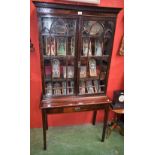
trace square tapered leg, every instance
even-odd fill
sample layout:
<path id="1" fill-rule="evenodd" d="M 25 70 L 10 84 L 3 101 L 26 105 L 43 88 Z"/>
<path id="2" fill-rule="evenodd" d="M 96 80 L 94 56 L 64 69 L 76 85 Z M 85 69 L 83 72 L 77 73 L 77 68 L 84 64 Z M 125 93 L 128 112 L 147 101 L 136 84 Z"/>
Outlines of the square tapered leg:
<path id="1" fill-rule="evenodd" d="M 46 119 L 47 115 L 46 117 L 46 112 L 43 108 L 42 113 L 42 117 L 43 131 L 43 149 L 46 150 L 46 127 L 47 129 Z"/>
<path id="2" fill-rule="evenodd" d="M 102 133 L 102 137 L 101 141 L 104 142 L 106 130 L 107 128 L 108 117 L 109 109 L 109 105 L 105 105 L 105 109 L 104 112 L 105 110 L 104 120 L 104 124 Z"/>

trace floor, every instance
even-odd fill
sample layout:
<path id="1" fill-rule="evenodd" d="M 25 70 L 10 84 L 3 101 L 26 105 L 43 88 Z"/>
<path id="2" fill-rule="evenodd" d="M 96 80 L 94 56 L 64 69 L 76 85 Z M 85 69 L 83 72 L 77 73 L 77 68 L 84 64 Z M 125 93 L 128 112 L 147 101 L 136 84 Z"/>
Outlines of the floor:
<path id="1" fill-rule="evenodd" d="M 31 155 L 123 155 L 124 153 L 124 137 L 122 136 L 117 132 L 113 131 L 108 139 L 106 139 L 104 143 L 101 142 L 102 124 L 98 124 L 94 126 L 90 124 L 86 124 L 88 125 L 73 126 L 61 127 L 50 127 L 47 132 L 47 142 L 48 146 L 46 151 L 43 150 L 42 133 L 42 129 L 39 128 L 31 129 L 31 137 L 30 143 L 31 147 L 30 152 Z"/>

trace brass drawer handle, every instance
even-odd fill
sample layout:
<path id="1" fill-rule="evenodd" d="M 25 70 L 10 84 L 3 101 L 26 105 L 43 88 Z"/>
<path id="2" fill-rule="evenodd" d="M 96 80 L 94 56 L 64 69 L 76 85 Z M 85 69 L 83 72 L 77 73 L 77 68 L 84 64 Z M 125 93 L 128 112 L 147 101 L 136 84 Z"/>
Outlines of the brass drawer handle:
<path id="1" fill-rule="evenodd" d="M 80 107 L 75 107 L 75 109 L 74 107 L 75 111 L 80 111 Z"/>

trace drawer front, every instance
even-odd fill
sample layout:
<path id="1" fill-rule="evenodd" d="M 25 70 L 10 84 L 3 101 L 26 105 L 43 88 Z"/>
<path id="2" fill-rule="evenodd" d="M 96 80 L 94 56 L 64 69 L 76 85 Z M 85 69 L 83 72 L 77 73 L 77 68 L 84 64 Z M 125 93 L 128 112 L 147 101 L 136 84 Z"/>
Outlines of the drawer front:
<path id="1" fill-rule="evenodd" d="M 68 107 L 53 108 L 51 108 L 46 110 L 48 114 L 49 113 L 68 113 L 75 112 L 90 111 L 104 109 L 105 104 L 104 106 L 104 104 L 100 104 L 98 105 L 90 105 L 82 106 Z"/>

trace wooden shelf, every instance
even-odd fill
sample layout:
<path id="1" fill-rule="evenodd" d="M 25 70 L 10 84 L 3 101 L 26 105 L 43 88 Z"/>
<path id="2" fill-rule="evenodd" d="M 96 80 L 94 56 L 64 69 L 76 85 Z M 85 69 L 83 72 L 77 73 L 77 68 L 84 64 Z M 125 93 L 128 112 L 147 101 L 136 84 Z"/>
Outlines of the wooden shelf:
<path id="1" fill-rule="evenodd" d="M 73 78 L 59 78 L 55 79 L 57 78 L 51 78 L 50 76 L 45 78 L 45 82 L 52 82 L 50 81 L 54 82 L 58 82 L 69 81 L 73 81 L 75 79 Z"/>
<path id="2" fill-rule="evenodd" d="M 82 38 L 96 38 L 94 39 L 98 38 L 102 38 L 102 36 L 98 35 L 82 35 Z"/>
<path id="3" fill-rule="evenodd" d="M 94 76 L 96 77 L 83 77 L 78 80 L 106 80 L 104 79 L 99 79 L 99 76 Z"/>
<path id="4" fill-rule="evenodd" d="M 66 56 L 51 56 L 43 55 L 44 60 L 51 60 L 55 59 L 64 60 L 69 59 L 67 60 L 75 59 L 75 56 L 68 55 Z"/>
<path id="5" fill-rule="evenodd" d="M 45 77 L 45 82 L 52 82 L 50 81 L 57 82 L 69 81 L 73 81 L 75 79 L 73 78 L 61 78 L 55 79 L 57 78 L 53 79 L 53 77 L 51 80 L 51 77 L 47 77 L 46 79 Z M 98 80 L 103 81 L 106 79 L 99 79 L 99 77 L 88 77 L 84 78 L 80 78 L 80 80 L 86 81 L 91 80 Z"/>
<path id="6" fill-rule="evenodd" d="M 99 88 L 105 87 L 105 85 L 99 85 Z M 94 84 L 93 86 L 89 86 L 90 87 L 91 87 L 95 88 Z M 79 88 L 83 88 L 84 87 L 79 87 Z M 86 89 L 87 87 L 87 86 L 85 87 Z"/>
<path id="7" fill-rule="evenodd" d="M 41 36 L 54 37 L 75 37 L 75 35 L 69 35 L 55 34 L 51 34 L 46 32 L 42 32 L 44 33 L 41 33 Z"/>
<path id="8" fill-rule="evenodd" d="M 74 95 L 76 94 L 67 94 L 63 95 L 65 94 L 58 95 L 54 95 L 52 94 L 48 96 L 46 94 L 43 96 L 43 100 L 51 99 L 51 97 L 65 97 L 69 96 L 67 97 Z"/>
<path id="9" fill-rule="evenodd" d="M 93 58 L 97 60 L 101 60 L 108 61 L 109 59 L 109 55 L 103 55 L 101 56 L 87 56 L 89 57 L 85 56 L 81 56 L 81 60 L 84 60 Z"/>
<path id="10" fill-rule="evenodd" d="M 87 95 L 85 96 L 94 95 L 102 95 L 106 92 L 104 91 L 100 91 L 102 92 L 94 93 L 89 93 L 79 94 L 79 96 L 84 96 Z"/>

